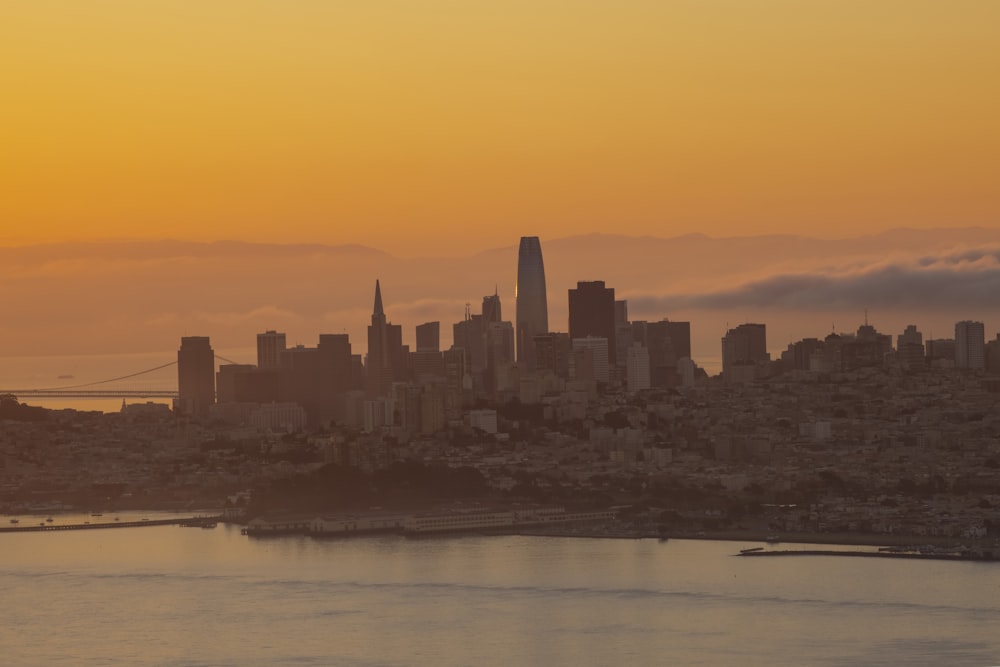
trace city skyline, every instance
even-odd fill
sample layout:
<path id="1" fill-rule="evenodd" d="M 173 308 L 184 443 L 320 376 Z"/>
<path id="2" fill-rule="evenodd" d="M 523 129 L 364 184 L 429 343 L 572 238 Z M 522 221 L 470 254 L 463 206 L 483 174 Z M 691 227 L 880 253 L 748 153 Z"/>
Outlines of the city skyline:
<path id="1" fill-rule="evenodd" d="M 376 251 L 350 247 L 155 243 L 0 250 L 5 259 L 0 294 L 9 315 L 1 326 L 7 356 L 27 356 L 131 353 L 173 349 L 177 336 L 213 332 L 216 349 L 248 352 L 239 359 L 252 362 L 247 336 L 281 327 L 291 345 L 313 341 L 317 332 L 348 333 L 358 351 L 366 351 L 363 324 L 371 312 L 371 303 L 356 286 L 360 281 L 382 279 L 392 285 L 389 306 L 409 339 L 416 324 L 433 320 L 447 324 L 460 319 L 466 305 L 494 293 L 507 304 L 508 319 L 515 312 L 517 245 L 444 260 L 404 260 Z M 800 237 L 749 237 L 722 240 L 693 236 L 662 239 L 604 235 L 545 240 L 548 291 L 561 296 L 583 279 L 604 279 L 628 304 L 631 319 L 657 321 L 663 318 L 693 322 L 692 356 L 709 364 L 718 358 L 718 339 L 735 324 L 757 320 L 769 323 L 771 352 L 780 352 L 788 342 L 830 331 L 853 331 L 867 309 L 879 330 L 897 332 L 914 321 L 930 337 L 940 337 L 964 318 L 995 323 L 990 295 L 1000 288 L 999 235 L 986 230 L 901 231 L 833 243 Z M 563 296 L 549 302 L 551 330 L 568 330 L 568 304 Z M 889 243 L 896 249 L 888 256 L 880 249 Z M 440 342 L 451 344 L 447 327 Z M 129 260 L 114 259 L 127 251 Z"/>
<path id="2" fill-rule="evenodd" d="M 901 664 L 994 663 L 1000 650 L 994 564 L 1000 561 L 1000 167 L 1000 1 L 600 0 L 333 2 L 326 0 L 48 0 L 0 3 L 0 535 L 4 555 L 5 665 L 115 661 L 131 664 L 564 664 L 863 663 L 883 654 Z"/>

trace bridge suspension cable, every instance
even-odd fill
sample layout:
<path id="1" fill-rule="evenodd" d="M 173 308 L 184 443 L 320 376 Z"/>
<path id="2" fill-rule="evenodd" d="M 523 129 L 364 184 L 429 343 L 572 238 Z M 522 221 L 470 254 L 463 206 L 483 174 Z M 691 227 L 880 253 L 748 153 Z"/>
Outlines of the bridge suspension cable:
<path id="1" fill-rule="evenodd" d="M 241 365 L 243 365 L 238 362 L 231 360 L 221 356 L 222 355 L 215 354 L 216 359 L 217 359 L 227 363 L 228 364 Z"/>
<path id="2" fill-rule="evenodd" d="M 177 361 L 171 361 L 171 362 L 152 368 L 122 376 L 104 380 L 80 384 L 66 386 L 45 388 L 36 391 L 56 391 L 78 389 L 95 386 L 132 378 L 157 371 L 177 364 Z"/>

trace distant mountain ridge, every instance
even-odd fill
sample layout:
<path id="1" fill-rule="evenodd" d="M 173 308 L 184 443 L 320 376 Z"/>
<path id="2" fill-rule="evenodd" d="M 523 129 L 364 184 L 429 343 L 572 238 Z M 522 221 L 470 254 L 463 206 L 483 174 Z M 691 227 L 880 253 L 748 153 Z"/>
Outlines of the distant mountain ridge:
<path id="1" fill-rule="evenodd" d="M 1000 240 L 1000 228 L 973 227 L 957 228 L 895 228 L 868 235 L 831 238 L 801 234 L 771 234 L 736 236 L 710 236 L 699 232 L 672 236 L 633 235 L 601 232 L 542 239 L 543 249 L 608 250 L 609 244 L 648 247 L 652 245 L 685 247 L 719 245 L 807 245 L 821 244 L 829 248 L 858 250 L 868 243 L 887 243 L 894 247 L 907 248 L 929 243 L 980 243 Z M 297 243 L 258 242 L 233 239 L 210 241 L 188 241 L 166 238 L 158 240 L 125 240 L 115 239 L 80 242 L 60 242 L 0 247 L 0 256 L 13 258 L 19 256 L 58 258 L 70 256 L 98 257 L 125 250 L 139 258 L 174 255 L 195 256 L 230 256 L 242 253 L 256 255 L 267 253 L 296 254 L 323 253 L 343 254 L 360 253 L 402 260 L 440 259 L 458 256 L 438 253 L 433 255 L 400 257 L 376 247 L 361 244 Z M 475 252 L 474 256 L 500 254 L 516 250 L 518 241 L 515 237 L 509 246 L 488 248 Z"/>

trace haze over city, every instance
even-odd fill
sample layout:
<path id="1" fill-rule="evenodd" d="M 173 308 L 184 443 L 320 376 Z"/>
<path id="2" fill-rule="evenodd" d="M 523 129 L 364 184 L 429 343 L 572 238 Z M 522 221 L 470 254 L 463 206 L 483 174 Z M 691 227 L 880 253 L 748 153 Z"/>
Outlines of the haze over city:
<path id="1" fill-rule="evenodd" d="M 18 3 L 3 8 L 0 50 L 14 66 L 2 72 L 4 159 L 0 165 L 0 299 L 8 313 L 0 327 L 5 356 L 171 350 L 179 334 L 211 332 L 222 345 L 236 347 L 257 329 L 281 327 L 296 341 L 309 342 L 321 331 L 350 331 L 358 341 L 368 310 L 367 284 L 381 277 L 395 318 L 407 328 L 429 318 L 449 322 L 493 288 L 511 304 L 516 238 L 536 234 L 546 243 L 553 295 L 585 280 L 606 279 L 641 317 L 691 319 L 697 356 L 712 356 L 727 323 L 767 319 L 775 342 L 857 325 L 866 306 L 882 329 L 897 330 L 909 320 L 939 330 L 964 317 L 989 320 L 976 296 L 994 293 L 1000 186 L 1000 94 L 1000 54 L 993 43 L 1000 10 L 994 3 L 908 1 L 810 6 L 787 2 L 629 3 L 613 10 L 597 2 L 508 3 L 502 10 L 445 1 L 375 8 L 300 1 L 293 10 L 275 2 L 131 3 L 110 0 L 97 3 Z M 564 298 L 553 298 L 552 321 L 565 323 Z M 899 228 L 937 230 L 926 234 L 887 232 Z"/>
<path id="2" fill-rule="evenodd" d="M 0 296 L 8 314 L 0 324 L 7 356 L 160 352 L 169 357 L 181 335 L 211 335 L 216 346 L 252 361 L 253 335 L 268 328 L 286 331 L 290 343 L 314 344 L 319 333 L 348 333 L 358 352 L 364 352 L 373 281 L 382 280 L 387 311 L 411 344 L 417 323 L 441 320 L 443 345 L 451 343 L 450 324 L 463 319 L 466 303 L 476 304 L 495 290 L 509 310 L 513 308 L 517 257 L 516 232 L 505 246 L 461 255 L 442 247 L 436 256 L 400 258 L 373 248 L 346 245 L 213 243 L 173 241 L 65 243 L 0 249 Z M 778 353 L 794 340 L 853 330 L 864 321 L 866 308 L 874 325 L 894 335 L 913 322 L 928 334 L 946 335 L 960 319 L 985 321 L 990 339 L 997 325 L 991 296 L 1000 290 L 1000 232 L 987 228 L 927 230 L 897 230 L 834 241 L 798 236 L 750 236 L 715 239 L 698 235 L 664 238 L 602 234 L 542 240 L 546 256 L 550 329 L 565 332 L 568 319 L 566 293 L 581 280 L 604 280 L 628 306 L 632 319 L 692 321 L 692 357 L 717 373 L 720 339 L 729 326 L 752 320 L 769 324 L 769 349 Z"/>
<path id="3" fill-rule="evenodd" d="M 679 0 L 337 1 L 321 0 L 39 0 L 0 3 L 0 585 L 4 667 L 103 662 L 133 665 L 282 665 L 897 664 L 1000 665 L 1000 309 L 1000 3 L 987 0 Z"/>

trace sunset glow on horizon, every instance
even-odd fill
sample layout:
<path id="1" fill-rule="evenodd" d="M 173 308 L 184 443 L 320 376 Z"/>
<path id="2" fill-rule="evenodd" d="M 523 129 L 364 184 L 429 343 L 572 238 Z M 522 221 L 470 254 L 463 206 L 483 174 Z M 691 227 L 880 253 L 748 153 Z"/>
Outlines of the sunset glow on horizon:
<path id="1" fill-rule="evenodd" d="M 999 4 L 978 2 L 795 3 L 786 1 L 630 2 L 612 7 L 596 2 L 515 2 L 494 6 L 437 0 L 425 3 L 131 2 L 10 2 L 0 13 L 0 49 L 9 65 L 0 72 L 3 155 L 0 170 L 0 245 L 115 238 L 360 243 L 405 256 L 510 245 L 521 233 L 551 237 L 611 231 L 638 235 L 800 233 L 826 238 L 894 227 L 996 226 L 1000 207 L 1000 93 Z"/>

